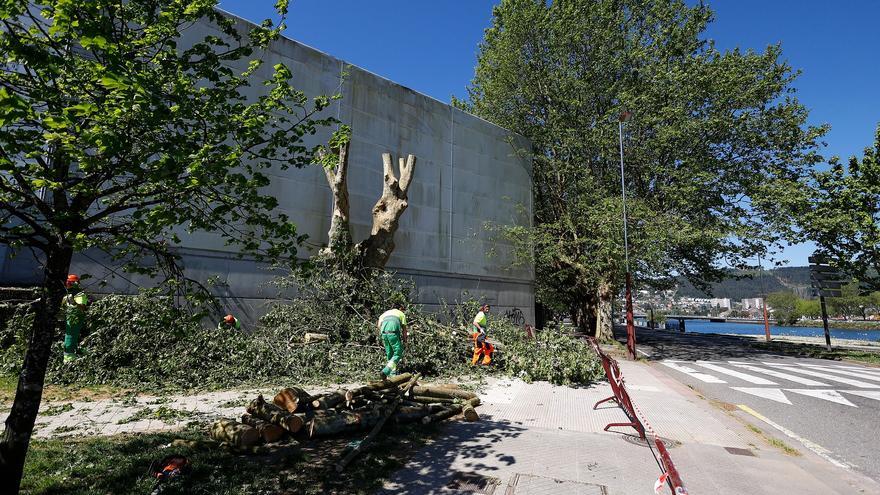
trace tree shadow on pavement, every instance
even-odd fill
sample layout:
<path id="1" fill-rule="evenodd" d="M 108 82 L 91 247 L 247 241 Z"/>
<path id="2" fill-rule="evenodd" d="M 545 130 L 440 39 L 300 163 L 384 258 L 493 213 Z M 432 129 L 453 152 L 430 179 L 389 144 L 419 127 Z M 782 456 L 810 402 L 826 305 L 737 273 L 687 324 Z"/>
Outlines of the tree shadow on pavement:
<path id="1" fill-rule="evenodd" d="M 772 359 L 785 357 L 789 354 L 755 347 L 756 342 L 753 338 L 714 334 L 683 333 L 664 330 L 653 330 L 643 327 L 636 327 L 636 347 L 645 346 L 649 354 L 646 358 L 652 361 L 670 359 L 688 361 L 704 360 L 711 361 L 734 359 Z M 614 326 L 614 333 L 615 339 L 626 344 L 626 329 L 622 326 Z"/>
<path id="2" fill-rule="evenodd" d="M 519 437 L 525 429 L 505 421 L 501 422 L 483 419 L 476 422 L 453 421 L 447 424 L 433 442 L 415 453 L 403 469 L 391 476 L 391 481 L 379 493 L 385 495 L 397 495 L 407 493 L 432 493 L 440 491 L 449 484 L 458 471 L 492 478 L 494 472 L 516 465 L 518 459 L 499 449 L 502 440 Z"/>

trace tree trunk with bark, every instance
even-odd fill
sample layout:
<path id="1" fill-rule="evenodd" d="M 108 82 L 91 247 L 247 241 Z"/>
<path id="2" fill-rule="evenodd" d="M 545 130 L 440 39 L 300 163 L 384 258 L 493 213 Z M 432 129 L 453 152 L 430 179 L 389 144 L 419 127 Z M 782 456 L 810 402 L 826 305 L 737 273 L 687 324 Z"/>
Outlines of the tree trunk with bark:
<path id="1" fill-rule="evenodd" d="M 394 249 L 394 236 L 399 224 L 399 219 L 408 206 L 408 190 L 416 162 L 416 156 L 410 155 L 405 159 L 399 157 L 399 180 L 395 173 L 392 154 L 385 152 L 382 156 L 383 162 L 383 178 L 384 186 L 382 195 L 372 210 L 373 222 L 371 234 L 367 239 L 358 244 L 357 250 L 362 266 L 370 268 L 384 268 Z"/>
<path id="2" fill-rule="evenodd" d="M 322 251 L 322 254 L 332 256 L 336 254 L 350 251 L 354 243 L 351 235 L 350 224 L 350 205 L 347 181 L 348 163 L 350 143 L 346 143 L 339 147 L 336 166 L 332 168 L 324 166 L 325 175 L 333 197 L 333 208 L 330 229 L 328 233 L 328 247 Z"/>
<path id="3" fill-rule="evenodd" d="M 413 154 L 399 160 L 399 175 L 395 170 L 393 158 L 390 153 L 383 153 L 383 193 L 372 210 L 373 222 L 370 236 L 355 246 L 350 227 L 350 204 L 347 180 L 349 149 L 347 142 L 337 150 L 338 154 L 335 165 L 331 167 L 325 166 L 325 174 L 333 199 L 333 208 L 330 229 L 328 235 L 328 247 L 321 251 L 322 255 L 340 262 L 354 261 L 354 266 L 360 269 L 383 269 L 394 249 L 393 238 L 399 224 L 399 219 L 408 206 L 408 189 L 411 182 L 417 158 Z"/>
<path id="4" fill-rule="evenodd" d="M 416 386 L 412 388 L 412 396 L 418 396 L 437 397 L 441 398 L 458 399 L 468 400 L 477 398 L 476 394 L 464 390 L 448 388 L 444 388 L 429 386 Z"/>
<path id="5" fill-rule="evenodd" d="M 607 342 L 613 340 L 612 302 L 614 296 L 614 292 L 610 283 L 604 281 L 599 284 L 597 291 L 597 296 L 598 302 L 596 310 L 596 331 L 595 336 L 598 341 L 603 342 Z"/>
<path id="6" fill-rule="evenodd" d="M 265 401 L 262 395 L 260 395 L 250 403 L 246 409 L 249 414 L 273 424 L 277 425 L 292 433 L 296 433 L 302 428 L 303 424 L 302 420 L 298 417 L 275 405 Z"/>
<path id="7" fill-rule="evenodd" d="M 245 413 L 241 418 L 241 423 L 255 428 L 265 443 L 272 443 L 281 439 L 286 433 L 285 429 L 280 426 L 276 425 L 255 417 Z"/>
<path id="8" fill-rule="evenodd" d="M 67 276 L 72 256 L 72 249 L 68 244 L 63 249 L 47 250 L 43 284 L 39 300 L 36 304 L 33 325 L 17 387 L 13 404 L 5 423 L 5 428 L 0 444 L 0 493 L 17 493 L 20 485 L 25 460 L 34 424 L 39 410 L 48 362 L 53 344 L 60 335 L 57 321 L 65 291 L 64 282 Z"/>
<path id="9" fill-rule="evenodd" d="M 214 423 L 211 429 L 211 437 L 218 441 L 226 443 L 230 446 L 236 448 L 247 448 L 255 445 L 260 441 L 261 436 L 257 429 L 251 426 L 242 424 L 230 419 L 221 419 Z"/>
<path id="10" fill-rule="evenodd" d="M 291 413 L 303 412 L 311 407 L 311 402 L 316 399 L 302 389 L 297 387 L 290 387 L 281 390 L 273 399 L 273 403 Z"/>

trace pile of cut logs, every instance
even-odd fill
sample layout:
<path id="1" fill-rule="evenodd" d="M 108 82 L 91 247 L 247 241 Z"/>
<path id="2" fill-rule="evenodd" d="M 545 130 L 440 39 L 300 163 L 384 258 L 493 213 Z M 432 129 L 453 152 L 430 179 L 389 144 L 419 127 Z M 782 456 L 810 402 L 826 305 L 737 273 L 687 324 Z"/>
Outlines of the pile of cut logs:
<path id="1" fill-rule="evenodd" d="M 388 421 L 398 424 L 418 422 L 425 424 L 441 421 L 460 414 L 468 421 L 476 421 L 480 418 L 474 408 L 481 403 L 477 395 L 453 385 L 427 386 L 418 385 L 419 375 L 403 374 L 350 389 L 342 389 L 323 394 L 313 395 L 298 387 L 285 388 L 277 393 L 270 404 L 261 395 L 250 402 L 240 420 L 222 419 L 214 424 L 211 431 L 212 438 L 239 450 L 246 450 L 261 443 L 270 444 L 281 441 L 291 442 L 290 436 L 294 435 L 302 439 L 349 433 L 372 428 L 371 434 L 355 448 L 355 456 Z"/>

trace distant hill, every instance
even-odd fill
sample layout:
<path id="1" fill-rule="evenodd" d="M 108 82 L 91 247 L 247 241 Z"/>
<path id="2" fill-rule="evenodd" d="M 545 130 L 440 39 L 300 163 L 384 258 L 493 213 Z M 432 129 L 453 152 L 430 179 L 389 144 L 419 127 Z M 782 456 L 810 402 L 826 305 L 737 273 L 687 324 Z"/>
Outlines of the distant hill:
<path id="1" fill-rule="evenodd" d="M 802 297 L 809 297 L 809 267 L 784 267 L 763 271 L 763 277 L 761 271 L 731 271 L 731 278 L 712 285 L 709 294 L 696 288 L 685 279 L 679 279 L 677 294 L 680 297 L 694 297 L 703 298 L 707 297 L 726 298 L 736 300 L 759 297 L 764 292 L 769 293 L 779 291 L 791 291 Z M 751 275 L 751 278 L 735 279 L 739 275 Z"/>

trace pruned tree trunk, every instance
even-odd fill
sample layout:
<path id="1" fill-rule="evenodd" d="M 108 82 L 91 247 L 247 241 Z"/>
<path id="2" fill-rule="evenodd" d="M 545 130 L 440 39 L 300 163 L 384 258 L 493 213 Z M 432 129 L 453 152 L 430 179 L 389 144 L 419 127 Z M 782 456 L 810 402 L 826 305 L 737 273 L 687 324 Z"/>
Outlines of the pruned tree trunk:
<path id="1" fill-rule="evenodd" d="M 295 387 L 290 387 L 281 390 L 273 399 L 274 404 L 292 413 L 302 412 L 311 407 L 311 403 L 315 398 L 301 388 Z"/>
<path id="2" fill-rule="evenodd" d="M 382 195 L 372 210 L 373 220 L 371 235 L 365 240 L 358 244 L 357 250 L 362 266 L 369 268 L 384 268 L 394 249 L 394 236 L 399 224 L 399 219 L 408 206 L 408 189 L 410 185 L 417 158 L 413 155 L 408 155 L 406 159 L 399 157 L 399 180 L 395 173 L 393 159 L 391 153 L 383 153 L 383 177 L 384 185 Z"/>
<path id="3" fill-rule="evenodd" d="M 598 303 L 596 313 L 596 339 L 601 342 L 607 342 L 613 340 L 612 302 L 614 294 L 613 289 L 610 283 L 604 281 L 599 284 L 597 292 Z"/>
<path id="4" fill-rule="evenodd" d="M 281 439 L 286 433 L 285 429 L 280 426 L 267 422 L 263 420 L 247 414 L 243 414 L 241 418 L 241 423 L 255 428 L 265 443 L 272 443 Z"/>
<path id="5" fill-rule="evenodd" d="M 249 414 L 273 424 L 277 425 L 292 433 L 296 433 L 303 427 L 303 422 L 300 418 L 273 404 L 266 402 L 261 394 L 250 403 L 246 409 Z"/>
<path id="6" fill-rule="evenodd" d="M 339 147 L 336 167 L 324 167 L 325 175 L 333 197 L 333 208 L 330 229 L 328 233 L 328 246 L 321 254 L 332 256 L 349 252 L 353 247 L 353 241 L 350 228 L 350 205 L 347 181 L 348 163 L 350 143 L 346 143 Z"/>
<path id="7" fill-rule="evenodd" d="M 352 254 L 359 268 L 383 269 L 394 249 L 394 235 L 398 227 L 400 217 L 408 206 L 408 192 L 417 159 L 413 154 L 399 160 L 399 174 L 396 173 L 391 153 L 383 153 L 383 193 L 373 208 L 372 213 L 373 220 L 371 234 L 368 238 L 355 245 L 351 234 L 350 221 L 350 204 L 347 180 L 349 153 L 349 143 L 345 143 L 336 150 L 338 154 L 335 165 L 324 167 L 325 174 L 333 199 L 333 208 L 327 248 L 322 250 L 320 254 L 339 260 L 348 260 Z"/>
<path id="8" fill-rule="evenodd" d="M 211 429 L 211 437 L 217 441 L 224 442 L 235 448 L 247 448 L 255 445 L 260 441 L 261 436 L 257 429 L 250 426 L 239 423 L 233 420 L 225 419 L 221 419 L 214 423 Z"/>
<path id="9" fill-rule="evenodd" d="M 66 247 L 46 252 L 43 287 L 36 305 L 32 329 L 19 378 L 13 403 L 5 424 L 5 429 L 0 440 L 0 493 L 17 493 L 20 485 L 25 460 L 34 424 L 39 410 L 48 362 L 53 344 L 59 335 L 57 319 L 65 292 L 64 284 L 72 256 L 72 247 Z"/>
<path id="10" fill-rule="evenodd" d="M 457 389 L 426 386 L 416 386 L 412 388 L 412 396 L 421 396 L 468 400 L 477 398 L 476 394 L 463 390 Z"/>

